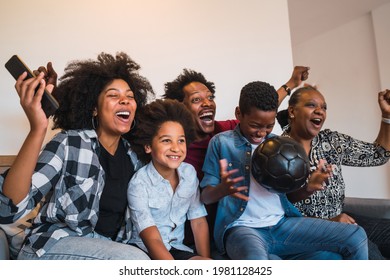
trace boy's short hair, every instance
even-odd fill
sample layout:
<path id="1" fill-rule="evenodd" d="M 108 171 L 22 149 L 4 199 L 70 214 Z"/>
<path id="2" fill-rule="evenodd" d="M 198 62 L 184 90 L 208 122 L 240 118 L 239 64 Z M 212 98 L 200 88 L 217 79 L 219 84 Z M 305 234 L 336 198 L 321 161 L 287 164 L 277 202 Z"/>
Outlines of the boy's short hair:
<path id="1" fill-rule="evenodd" d="M 247 84 L 242 88 L 240 95 L 239 104 L 240 112 L 243 114 L 250 114 L 251 108 L 255 107 L 257 109 L 264 111 L 277 111 L 278 105 L 278 94 L 273 86 L 265 82 L 258 81 L 254 81 Z"/>
<path id="2" fill-rule="evenodd" d="M 170 121 L 179 123 L 183 128 L 185 135 L 187 146 L 194 141 L 196 136 L 194 120 L 191 113 L 184 104 L 176 100 L 168 99 L 165 100 L 159 99 L 148 104 L 138 112 L 136 128 L 133 135 L 129 140 L 132 148 L 137 154 L 137 155 L 142 162 L 147 163 L 151 160 L 151 155 L 145 152 L 144 147 L 146 145 L 151 145 L 153 138 L 161 127 L 163 123 Z"/>

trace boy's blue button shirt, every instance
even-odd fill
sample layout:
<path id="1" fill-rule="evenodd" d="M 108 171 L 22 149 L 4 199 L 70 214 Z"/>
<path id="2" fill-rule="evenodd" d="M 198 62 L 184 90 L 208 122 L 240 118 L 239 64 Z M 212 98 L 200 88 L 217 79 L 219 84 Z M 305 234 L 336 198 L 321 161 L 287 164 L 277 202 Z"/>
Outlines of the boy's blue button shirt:
<path id="1" fill-rule="evenodd" d="M 130 241 L 146 251 L 147 250 L 139 235 L 145 229 L 152 226 L 157 226 L 165 246 L 169 250 L 173 247 L 180 250 L 189 251 L 193 250 L 183 244 L 184 236 L 184 229 L 185 221 L 203 217 L 207 215 L 204 205 L 200 200 L 200 191 L 196 172 L 193 166 L 185 162 L 181 163 L 177 170 L 179 177 L 179 183 L 174 192 L 169 181 L 165 179 L 160 175 L 151 162 L 139 170 L 133 177 L 130 182 L 130 186 L 128 190 L 128 199 L 131 211 L 131 217 L 134 226 L 133 235 Z"/>
<path id="2" fill-rule="evenodd" d="M 200 184 L 201 188 L 210 186 L 214 187 L 221 182 L 220 173 L 220 159 L 226 159 L 228 163 L 228 170 L 239 169 L 235 176 L 244 176 L 244 180 L 236 184 L 239 186 L 248 186 L 248 193 L 242 192 L 245 195 L 249 195 L 252 147 L 249 141 L 241 134 L 238 124 L 234 130 L 220 133 L 216 135 L 210 140 L 203 167 L 204 176 Z M 247 205 L 247 201 L 235 198 L 231 196 L 227 196 L 218 201 L 218 208 L 214 230 L 214 237 L 217 248 L 221 253 L 225 252 L 223 241 L 225 233 L 229 226 L 242 215 Z M 285 194 L 279 194 L 286 216 L 302 216 L 299 212 L 288 200 Z M 275 134 L 269 134 L 267 138 L 275 137 Z"/>

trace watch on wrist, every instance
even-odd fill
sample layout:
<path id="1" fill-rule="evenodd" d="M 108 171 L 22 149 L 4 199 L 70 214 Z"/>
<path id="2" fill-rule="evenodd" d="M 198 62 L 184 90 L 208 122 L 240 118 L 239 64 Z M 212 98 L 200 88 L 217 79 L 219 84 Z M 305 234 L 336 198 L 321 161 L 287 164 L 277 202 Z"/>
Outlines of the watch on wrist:
<path id="1" fill-rule="evenodd" d="M 291 92 L 291 89 L 285 84 L 281 86 L 286 90 L 284 91 L 286 91 L 288 96 L 290 96 Z"/>

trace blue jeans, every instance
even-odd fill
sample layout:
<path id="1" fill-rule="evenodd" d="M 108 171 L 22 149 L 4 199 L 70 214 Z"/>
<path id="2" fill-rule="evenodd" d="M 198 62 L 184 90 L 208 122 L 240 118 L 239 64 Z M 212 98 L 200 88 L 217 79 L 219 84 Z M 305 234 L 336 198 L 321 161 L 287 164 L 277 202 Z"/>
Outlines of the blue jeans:
<path id="1" fill-rule="evenodd" d="M 113 241 L 108 238 L 94 233 L 81 237 L 68 237 L 62 238 L 42 256 L 38 257 L 28 244 L 23 246 L 18 256 L 18 260 L 149 260 L 150 258 L 140 249 L 134 246 Z"/>
<path id="2" fill-rule="evenodd" d="M 228 230 L 226 234 L 225 241 L 227 255 L 232 259 L 245 260 L 252 260 L 269 259 L 269 255 L 273 254 L 285 259 L 341 259 L 349 259 L 368 260 L 367 237 L 365 231 L 360 226 L 330 221 L 321 219 L 298 217 L 285 217 L 275 226 L 262 228 L 234 227 Z"/>
<path id="3" fill-rule="evenodd" d="M 5 233 L 0 227 L 0 260 L 5 260 L 9 259 L 9 250 L 8 241 Z"/>

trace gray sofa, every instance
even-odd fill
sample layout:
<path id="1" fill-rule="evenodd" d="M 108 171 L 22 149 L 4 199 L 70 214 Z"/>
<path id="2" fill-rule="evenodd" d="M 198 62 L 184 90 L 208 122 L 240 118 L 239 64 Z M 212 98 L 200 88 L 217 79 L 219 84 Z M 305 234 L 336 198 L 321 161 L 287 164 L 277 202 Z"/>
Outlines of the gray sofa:
<path id="1" fill-rule="evenodd" d="M 390 219 L 390 199 L 381 199 L 361 198 L 347 197 L 345 200 L 345 206 L 344 210 L 347 212 L 362 216 L 377 218 L 383 218 Z M 8 244 L 6 236 L 0 228 L 0 260 L 9 259 L 10 253 Z"/>
<path id="2" fill-rule="evenodd" d="M 346 212 L 351 213 L 362 216 L 373 218 L 377 218 L 390 219 L 390 199 L 386 199 L 364 198 L 346 197 L 345 201 L 344 210 Z"/>

